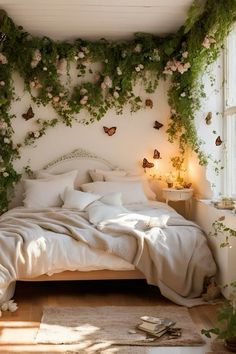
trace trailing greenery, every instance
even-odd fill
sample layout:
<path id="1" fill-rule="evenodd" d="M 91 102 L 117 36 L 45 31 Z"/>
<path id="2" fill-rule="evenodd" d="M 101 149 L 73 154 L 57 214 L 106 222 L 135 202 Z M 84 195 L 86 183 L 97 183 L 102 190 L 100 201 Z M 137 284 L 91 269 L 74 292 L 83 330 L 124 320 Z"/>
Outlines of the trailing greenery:
<path id="1" fill-rule="evenodd" d="M 188 17 L 183 27 L 176 33 L 163 38 L 149 34 L 137 33 L 131 41 L 111 42 L 104 40 L 94 42 L 78 39 L 73 42 L 58 42 L 46 37 L 41 38 L 32 36 L 14 23 L 2 9 L 0 13 L 0 148 L 0 211 L 6 211 L 12 188 L 21 176 L 14 170 L 13 163 L 14 159 L 18 158 L 21 146 L 32 144 L 50 128 L 61 122 L 71 127 L 74 121 L 79 119 L 74 116 L 84 110 L 88 112 L 88 118 L 79 122 L 89 124 L 101 119 L 110 108 L 115 108 L 117 114 L 121 114 L 124 106 L 129 104 L 131 113 L 145 107 L 141 97 L 134 94 L 134 87 L 137 82 L 143 83 L 146 92 L 154 92 L 160 78 L 171 77 L 171 86 L 169 92 L 169 101 L 171 108 L 170 122 L 167 132 L 171 142 L 178 140 L 182 154 L 188 146 L 198 154 L 200 164 L 207 164 L 207 157 L 201 149 L 202 141 L 198 138 L 194 122 L 194 116 L 200 106 L 201 98 L 205 96 L 201 78 L 208 65 L 212 63 L 218 56 L 224 40 L 228 33 L 236 15 L 236 0 L 207 0 L 205 7 L 201 6 L 195 1 L 189 12 Z M 12 75 L 14 71 L 18 72 L 24 80 L 25 90 L 29 92 L 33 101 L 39 105 L 51 105 L 57 113 L 57 118 L 52 120 L 37 120 L 38 129 L 28 133 L 21 145 L 13 146 L 12 138 L 13 132 L 11 124 L 10 106 L 14 96 L 14 88 L 12 80 Z M 86 74 L 92 79 L 78 84 L 73 87 L 63 84 L 61 73 L 66 69 L 69 77 L 69 70 L 72 62 L 76 65 L 78 77 L 84 78 Z M 93 70 L 93 63 L 100 63 L 100 70 Z"/>
<path id="2" fill-rule="evenodd" d="M 236 237 L 236 230 L 230 228 L 225 225 L 223 221 L 225 220 L 225 217 L 221 217 L 213 222 L 212 226 L 214 231 L 209 235 L 214 236 L 216 237 L 220 235 L 224 236 L 225 238 L 225 239 L 220 245 L 220 247 L 225 247 L 230 246 L 230 240 L 232 237 Z"/>

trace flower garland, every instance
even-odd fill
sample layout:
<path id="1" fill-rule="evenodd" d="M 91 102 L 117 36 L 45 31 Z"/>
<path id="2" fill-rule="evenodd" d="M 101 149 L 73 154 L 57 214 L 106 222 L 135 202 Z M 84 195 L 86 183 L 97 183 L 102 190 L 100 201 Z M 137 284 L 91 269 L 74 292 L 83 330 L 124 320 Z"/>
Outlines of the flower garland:
<path id="1" fill-rule="evenodd" d="M 236 16 L 236 0 L 208 0 L 204 8 L 200 8 L 194 3 L 190 10 L 186 23 L 177 33 L 163 38 L 148 34 L 137 33 L 133 40 L 113 43 L 105 40 L 94 42 L 77 39 L 74 43 L 54 41 L 47 37 L 40 38 L 32 36 L 21 27 L 14 24 L 4 11 L 0 11 L 0 212 L 6 211 L 12 188 L 20 178 L 20 174 L 14 170 L 13 161 L 20 156 L 20 149 L 22 145 L 30 145 L 46 133 L 47 129 L 56 125 L 61 122 L 72 127 L 74 116 L 82 110 L 87 110 L 88 118 L 80 122 L 84 124 L 89 124 L 101 119 L 110 108 L 115 108 L 117 114 L 121 114 L 124 106 L 129 104 L 131 112 L 135 112 L 145 106 L 141 97 L 135 95 L 133 88 L 137 82 L 142 82 L 147 92 L 154 92 L 161 77 L 171 77 L 171 86 L 169 92 L 169 103 L 171 107 L 170 123 L 167 131 L 170 141 L 178 140 L 183 153 L 188 146 L 198 154 L 200 164 L 207 164 L 207 157 L 201 149 L 202 142 L 198 138 L 194 123 L 195 112 L 199 109 L 201 98 L 204 94 L 201 77 L 207 66 L 217 58 L 224 40 L 227 35 Z M 30 94 L 33 101 L 39 105 L 51 104 L 57 113 L 58 118 L 51 120 L 37 120 L 38 129 L 27 134 L 22 144 L 15 146 L 12 141 L 13 131 L 11 125 L 10 105 L 14 97 L 14 88 L 11 75 L 14 71 L 18 72 L 24 80 L 26 89 Z M 76 65 L 78 77 L 83 77 L 89 73 L 92 78 L 89 82 L 77 85 L 70 90 L 61 83 L 61 73 L 66 69 L 69 76 L 69 69 L 72 62 Z M 101 70 L 95 72 L 91 68 L 91 63 L 101 62 Z"/>

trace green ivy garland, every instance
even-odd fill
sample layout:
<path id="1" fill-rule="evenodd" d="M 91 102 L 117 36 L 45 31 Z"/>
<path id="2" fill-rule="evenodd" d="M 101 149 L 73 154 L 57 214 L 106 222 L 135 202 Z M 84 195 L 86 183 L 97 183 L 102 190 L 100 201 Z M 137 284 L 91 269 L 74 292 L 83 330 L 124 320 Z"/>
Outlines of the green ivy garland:
<path id="1" fill-rule="evenodd" d="M 206 69 L 218 56 L 224 40 L 227 35 L 236 16 L 236 0 L 208 0 L 204 7 L 199 7 L 195 1 L 192 6 L 185 24 L 177 33 L 163 38 L 148 34 L 137 33 L 133 40 L 122 42 L 108 42 L 104 40 L 94 42 L 77 39 L 74 43 L 66 42 L 56 42 L 47 37 L 40 38 L 32 36 L 14 23 L 4 11 L 0 11 L 0 212 L 6 211 L 12 188 L 20 178 L 20 174 L 16 172 L 13 166 L 14 160 L 20 156 L 19 152 L 22 145 L 29 145 L 46 133 L 47 129 L 61 122 L 71 127 L 76 115 L 83 109 L 88 111 L 88 118 L 80 123 L 88 124 L 101 119 L 110 108 L 115 108 L 117 114 L 121 114 L 124 106 L 128 104 L 131 111 L 135 112 L 144 106 L 141 97 L 135 95 L 133 88 L 138 81 L 144 84 L 146 92 L 154 92 L 161 77 L 171 76 L 171 86 L 169 92 L 169 103 L 171 107 L 170 123 L 167 131 L 170 141 L 178 140 L 182 153 L 188 146 L 198 154 L 200 164 L 207 164 L 207 157 L 201 150 L 202 141 L 198 138 L 194 123 L 194 114 L 199 109 L 201 99 L 204 95 L 204 88 L 201 82 L 201 76 Z M 14 88 L 12 77 L 14 71 L 18 72 L 24 80 L 25 88 L 30 94 L 33 101 L 40 105 L 51 104 L 57 113 L 58 118 L 51 120 L 37 120 L 38 129 L 27 134 L 23 143 L 15 146 L 12 139 L 13 131 L 11 124 L 12 115 L 9 113 L 11 102 L 14 98 Z M 92 80 L 76 86 L 70 89 L 61 83 L 61 70 L 66 65 L 68 74 L 71 61 L 76 63 L 78 76 L 82 77 L 87 73 L 91 74 Z M 90 63 L 101 62 L 101 70 L 93 73 Z"/>

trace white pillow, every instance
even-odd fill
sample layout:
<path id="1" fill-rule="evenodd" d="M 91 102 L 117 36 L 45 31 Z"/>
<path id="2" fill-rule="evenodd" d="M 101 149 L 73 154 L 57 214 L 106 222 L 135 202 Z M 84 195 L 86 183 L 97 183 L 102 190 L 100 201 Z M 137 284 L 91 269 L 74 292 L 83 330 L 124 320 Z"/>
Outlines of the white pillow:
<path id="1" fill-rule="evenodd" d="M 78 171 L 71 171 L 71 172 L 63 175 L 59 175 L 42 179 L 31 180 L 27 180 L 27 179 L 23 181 L 23 185 L 25 190 L 25 198 L 23 202 L 24 206 L 28 208 L 38 208 L 57 207 L 62 205 L 62 201 L 60 196 L 65 190 L 68 187 L 73 190 L 75 179 Z"/>
<path id="2" fill-rule="evenodd" d="M 126 171 L 122 170 L 109 170 L 96 169 L 92 170 L 89 170 L 89 174 L 93 182 L 100 181 L 105 181 L 105 176 L 124 176 L 128 173 Z"/>
<path id="3" fill-rule="evenodd" d="M 35 172 L 36 179 L 55 178 L 62 177 L 66 177 L 71 175 L 71 173 L 75 173 L 77 178 L 78 170 L 74 170 L 60 174 L 53 174 L 43 170 L 39 170 Z M 76 177 L 75 180 L 76 182 Z M 74 186 L 75 188 L 75 185 Z"/>
<path id="4" fill-rule="evenodd" d="M 121 206 L 120 206 L 105 205 L 99 202 L 96 202 L 88 207 L 88 217 L 91 224 L 97 225 L 101 222 L 105 220 L 114 218 L 122 214 L 128 212 L 126 211 L 128 210 Z"/>
<path id="5" fill-rule="evenodd" d="M 74 190 L 72 189 L 67 188 L 61 197 L 64 203 L 62 208 L 73 208 L 77 209 L 81 211 L 85 209 L 88 205 L 95 201 L 101 198 L 101 196 L 96 194 Z"/>
<path id="6" fill-rule="evenodd" d="M 105 181 L 116 182 L 120 182 L 137 181 L 141 181 L 143 188 L 144 192 L 148 199 L 152 200 L 156 200 L 156 195 L 151 188 L 148 181 L 145 177 L 141 176 L 105 176 Z"/>
<path id="7" fill-rule="evenodd" d="M 62 197 L 63 201 L 64 201 L 63 208 L 76 209 L 82 211 L 88 206 L 95 201 L 98 200 L 105 204 L 115 206 L 122 206 L 121 193 L 111 193 L 104 196 L 92 193 L 74 190 L 67 188 L 61 197 Z"/>
<path id="8" fill-rule="evenodd" d="M 146 203 L 147 202 L 147 198 L 144 193 L 143 190 L 142 185 L 140 181 L 131 181 L 127 182 L 95 182 L 91 183 L 83 184 L 80 186 L 83 191 L 104 195 L 114 192 L 120 192 L 122 195 L 122 200 L 124 204 L 142 203 Z"/>

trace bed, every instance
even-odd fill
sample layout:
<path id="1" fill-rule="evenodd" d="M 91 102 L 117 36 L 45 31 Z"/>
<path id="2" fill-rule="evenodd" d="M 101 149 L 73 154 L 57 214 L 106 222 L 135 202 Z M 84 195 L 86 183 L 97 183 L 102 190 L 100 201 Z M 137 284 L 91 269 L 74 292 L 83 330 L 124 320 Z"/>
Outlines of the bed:
<path id="1" fill-rule="evenodd" d="M 149 284 L 157 285 L 164 296 L 181 305 L 192 306 L 203 303 L 200 297 L 205 279 L 214 276 L 216 272 L 216 266 L 204 234 L 197 225 L 184 219 L 166 204 L 143 199 L 141 188 L 146 188 L 142 182 L 138 181 L 136 176 L 118 176 L 95 182 L 91 178 L 91 171 L 107 171 L 107 175 L 112 176 L 114 171 L 120 171 L 113 164 L 83 149 L 78 149 L 51 162 L 40 171 L 36 180 L 27 180 L 27 188 L 37 185 L 49 186 L 41 179 L 50 180 L 52 190 L 62 176 L 71 176 L 72 172 L 76 174 L 73 191 L 69 189 L 63 194 L 64 202 L 63 207 L 56 206 L 43 208 L 40 204 L 31 206 L 32 194 L 23 207 L 23 187 L 19 185 L 12 208 L 0 217 L 0 240 L 1 244 L 0 257 L 1 268 L 0 275 L 0 303 L 12 297 L 16 280 L 27 281 L 124 279 L 146 279 Z M 73 205 L 75 192 L 77 197 L 82 195 L 94 199 L 79 211 Z M 40 201 L 41 194 L 34 195 L 36 202 Z M 122 195 L 119 190 L 121 184 L 125 188 Z M 112 191 L 116 185 L 115 193 L 107 193 Z M 126 203 L 120 203 L 120 198 Z M 136 190 L 130 190 L 135 186 Z M 77 192 L 82 188 L 83 192 Z"/>

